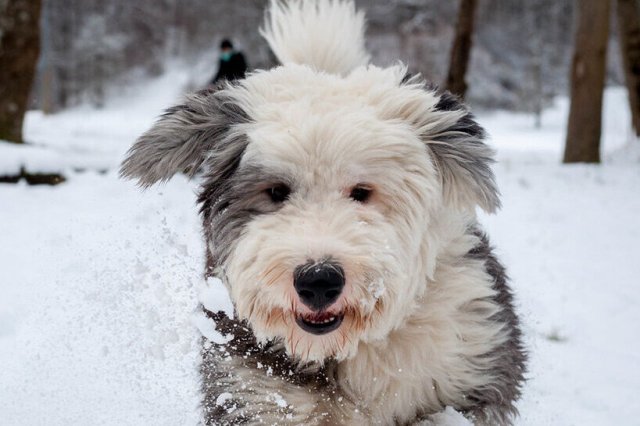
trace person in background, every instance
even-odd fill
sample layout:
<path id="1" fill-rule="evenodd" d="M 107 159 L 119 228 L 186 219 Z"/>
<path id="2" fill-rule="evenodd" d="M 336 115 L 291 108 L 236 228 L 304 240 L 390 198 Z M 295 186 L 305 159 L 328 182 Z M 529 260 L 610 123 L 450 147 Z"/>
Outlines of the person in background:
<path id="1" fill-rule="evenodd" d="M 220 47 L 221 51 L 219 62 L 218 72 L 209 84 L 214 85 L 222 80 L 232 80 L 244 78 L 247 70 L 247 65 L 244 56 L 241 52 L 234 50 L 231 41 L 225 38 L 221 43 Z"/>

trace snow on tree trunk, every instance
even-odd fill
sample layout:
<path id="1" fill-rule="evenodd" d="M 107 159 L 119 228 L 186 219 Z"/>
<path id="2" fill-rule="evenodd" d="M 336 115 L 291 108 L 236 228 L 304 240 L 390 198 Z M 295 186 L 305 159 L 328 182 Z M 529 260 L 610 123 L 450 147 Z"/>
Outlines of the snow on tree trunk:
<path id="1" fill-rule="evenodd" d="M 624 66 L 625 78 L 628 91 L 628 95 L 632 117 L 632 122 L 636 135 L 640 136 L 640 3 L 636 0 L 617 0 L 617 14 L 621 51 Z"/>
<path id="2" fill-rule="evenodd" d="M 450 58 L 450 64 L 447 78 L 445 86 L 447 90 L 463 98 L 464 98 L 467 88 L 465 77 L 468 66 L 472 43 L 475 10 L 476 8 L 476 0 L 461 0 L 458 14 L 458 18 L 456 26 L 454 42 Z"/>
<path id="3" fill-rule="evenodd" d="M 609 30 L 610 0 L 582 0 L 577 2 L 578 10 L 577 28 L 575 36 L 575 44 L 571 72 L 571 101 L 566 142 L 564 156 L 564 163 L 583 162 L 599 163 L 600 159 L 601 120 L 603 93 L 606 69 L 606 53 Z"/>
<path id="4" fill-rule="evenodd" d="M 5 0 L 0 3 L 0 45 L 0 98 L 0 139 L 16 143 L 22 143 L 22 125 L 27 106 L 39 53 L 39 22 L 41 6 L 41 0 Z"/>

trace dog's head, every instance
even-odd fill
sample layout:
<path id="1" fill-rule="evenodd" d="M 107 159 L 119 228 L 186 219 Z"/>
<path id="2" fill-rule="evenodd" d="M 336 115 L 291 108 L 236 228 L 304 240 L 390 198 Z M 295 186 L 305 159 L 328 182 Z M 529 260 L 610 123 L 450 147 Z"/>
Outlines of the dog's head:
<path id="1" fill-rule="evenodd" d="M 286 60 L 286 45 L 301 41 L 287 39 L 288 24 L 298 15 L 312 22 L 333 16 L 347 16 L 352 28 L 363 20 L 350 3 L 322 0 L 316 3 L 294 2 L 288 7 L 274 2 L 265 34 L 285 65 L 266 71 L 255 72 L 239 82 L 189 96 L 184 104 L 170 109 L 130 150 L 121 172 L 147 186 L 184 171 L 204 170 L 200 201 L 209 253 L 228 287 L 239 318 L 248 320 L 258 340 L 282 339 L 289 353 L 307 362 L 349 357 L 361 343 L 382 339 L 403 322 L 425 292 L 427 279 L 434 271 L 443 221 L 450 215 L 471 215 L 476 206 L 492 212 L 499 203 L 490 166 L 492 152 L 482 141 L 484 133 L 464 107 L 452 95 L 437 93 L 418 78 L 406 78 L 406 69 L 400 65 L 384 69 L 346 61 L 354 55 L 318 66 L 320 59 Z M 356 59 L 367 61 L 362 52 Z M 340 54 L 339 47 L 328 51 Z"/>

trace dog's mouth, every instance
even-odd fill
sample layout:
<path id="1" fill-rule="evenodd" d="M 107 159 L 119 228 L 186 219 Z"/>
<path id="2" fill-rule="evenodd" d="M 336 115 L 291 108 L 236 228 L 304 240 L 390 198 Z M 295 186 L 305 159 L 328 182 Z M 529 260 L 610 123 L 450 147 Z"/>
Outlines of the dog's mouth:
<path id="1" fill-rule="evenodd" d="M 298 314 L 296 317 L 296 324 L 305 331 L 317 335 L 323 335 L 335 330 L 340 326 L 344 318 L 344 313 L 337 313 L 319 312 L 321 313 L 305 314 Z"/>

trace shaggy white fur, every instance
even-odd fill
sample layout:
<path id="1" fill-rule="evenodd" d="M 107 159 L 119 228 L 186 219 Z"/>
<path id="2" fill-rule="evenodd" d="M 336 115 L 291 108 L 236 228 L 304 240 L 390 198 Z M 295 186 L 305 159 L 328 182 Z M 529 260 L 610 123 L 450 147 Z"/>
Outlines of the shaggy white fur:
<path id="1" fill-rule="evenodd" d="M 131 150 L 121 172 L 148 185 L 188 168 L 192 171 L 202 165 L 207 170 L 200 198 L 208 247 L 208 275 L 220 275 L 229 290 L 237 314 L 226 331 L 237 334 L 226 348 L 206 347 L 203 368 L 208 423 L 261 422 L 299 424 L 407 424 L 452 406 L 487 424 L 509 424 L 525 366 L 519 329 L 503 271 L 476 225 L 476 206 L 492 212 L 500 205 L 491 170 L 492 152 L 483 142 L 484 132 L 455 98 L 429 88 L 419 77 L 409 78 L 402 64 L 384 69 L 370 65 L 363 44 L 364 19 L 351 2 L 338 0 L 292 1 L 286 4 L 273 0 L 263 33 L 284 65 L 268 71 L 259 71 L 216 92 L 204 92 L 191 97 L 184 105 L 171 109 Z M 345 282 L 334 302 L 317 311 L 307 306 L 294 282 L 301 266 L 331 264 Z M 342 318 L 335 330 L 314 334 L 299 324 L 302 318 Z M 363 187 L 369 195 L 361 200 L 352 194 Z"/>
<path id="2" fill-rule="evenodd" d="M 441 112 L 434 109 L 440 97 L 418 84 L 400 84 L 406 70 L 401 66 L 384 69 L 371 66 L 354 70 L 345 77 L 321 73 L 304 66 L 290 64 L 271 71 L 257 73 L 227 93 L 255 120 L 241 127 L 250 140 L 238 169 L 254 167 L 291 184 L 291 196 L 277 214 L 260 216 L 248 223 L 226 266 L 227 281 L 239 318 L 248 320 L 258 340 L 282 339 L 288 354 L 306 362 L 334 358 L 343 362 L 338 365 L 338 381 L 349 400 L 358 401 L 381 425 L 411 420 L 417 412 L 434 412 L 446 404 L 466 409 L 464 390 L 488 386 L 492 383 L 491 359 L 482 357 L 507 340 L 503 325 L 490 319 L 500 308 L 494 301 L 493 279 L 485 271 L 482 262 L 463 258 L 479 241 L 467 232 L 475 223 L 474 207 L 484 200 L 471 186 L 457 186 L 449 191 L 452 198 L 445 200 L 445 192 L 433 161 L 425 154 L 425 146 L 460 120 L 466 111 Z M 348 287 L 329 312 L 346 313 L 343 325 L 335 332 L 320 336 L 309 334 L 295 324 L 296 316 L 306 312 L 290 282 L 296 267 L 308 261 L 331 257 L 344 267 Z M 373 189 L 373 196 L 365 206 L 349 200 L 349 190 L 360 183 Z M 342 419 L 351 419 L 357 411 L 341 410 Z M 311 413 L 296 408 L 297 415 L 313 418 Z M 312 414 L 318 405 L 311 404 Z"/>

